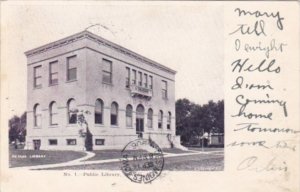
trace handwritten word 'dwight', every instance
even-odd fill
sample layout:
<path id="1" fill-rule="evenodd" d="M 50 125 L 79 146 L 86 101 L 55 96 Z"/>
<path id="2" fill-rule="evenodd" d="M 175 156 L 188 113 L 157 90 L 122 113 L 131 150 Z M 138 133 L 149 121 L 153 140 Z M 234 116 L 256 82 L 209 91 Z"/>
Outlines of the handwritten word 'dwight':
<path id="1" fill-rule="evenodd" d="M 261 51 L 259 52 L 264 52 L 265 56 L 268 58 L 269 58 L 270 52 L 274 51 L 277 52 L 283 52 L 283 47 L 288 45 L 284 43 L 277 43 L 275 39 L 272 39 L 268 44 L 264 44 L 260 41 L 255 45 L 253 45 L 249 43 L 243 43 L 240 39 L 236 39 L 235 42 L 235 49 L 236 51 L 240 51 L 244 50 L 246 52 L 256 52 Z"/>

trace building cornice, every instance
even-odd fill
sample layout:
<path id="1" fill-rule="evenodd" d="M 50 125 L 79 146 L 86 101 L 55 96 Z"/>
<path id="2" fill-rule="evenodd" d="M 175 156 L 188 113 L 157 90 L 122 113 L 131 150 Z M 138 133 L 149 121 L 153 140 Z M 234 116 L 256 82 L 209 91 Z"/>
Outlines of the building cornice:
<path id="1" fill-rule="evenodd" d="M 114 43 L 103 38 L 88 31 L 82 31 L 82 32 L 75 34 L 57 41 L 47 44 L 25 52 L 26 57 L 30 57 L 47 51 L 61 47 L 77 41 L 85 38 L 107 47 L 114 50 L 126 55 L 130 57 L 143 62 L 149 65 L 167 72 L 174 74 L 176 74 L 176 71 L 167 67 L 147 58 L 128 49 Z"/>

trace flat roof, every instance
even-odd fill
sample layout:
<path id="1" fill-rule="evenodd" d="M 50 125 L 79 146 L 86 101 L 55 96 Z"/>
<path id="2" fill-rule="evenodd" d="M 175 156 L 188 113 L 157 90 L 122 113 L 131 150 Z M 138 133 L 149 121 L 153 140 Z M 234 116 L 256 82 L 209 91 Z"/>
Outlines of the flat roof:
<path id="1" fill-rule="evenodd" d="M 95 34 L 85 30 L 85 31 L 80 32 L 64 38 L 44 45 L 30 50 L 25 52 L 25 56 L 29 57 L 46 51 L 60 47 L 73 42 L 81 39 L 86 38 L 101 44 L 117 51 L 123 54 L 127 55 L 143 62 L 152 66 L 163 70 L 176 75 L 176 71 L 161 64 L 157 62 L 147 58 L 137 53 L 119 45 L 114 43 L 99 36 Z"/>

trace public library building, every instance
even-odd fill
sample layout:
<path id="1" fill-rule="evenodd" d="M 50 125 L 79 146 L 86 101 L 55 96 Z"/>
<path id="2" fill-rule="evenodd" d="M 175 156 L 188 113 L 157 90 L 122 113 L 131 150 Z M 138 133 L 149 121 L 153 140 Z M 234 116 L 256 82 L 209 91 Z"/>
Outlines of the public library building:
<path id="1" fill-rule="evenodd" d="M 180 145 L 180 137 L 175 135 L 175 71 L 125 48 L 102 38 L 88 31 L 84 31 L 26 52 L 28 77 L 27 82 L 27 126 L 26 149 L 67 150 L 84 150 L 84 140 L 79 133 L 78 115 L 77 111 L 88 111 L 85 117 L 90 132 L 92 136 L 93 149 L 122 149 L 127 143 L 138 138 L 151 139 L 161 147 L 171 147 L 171 145 Z"/>

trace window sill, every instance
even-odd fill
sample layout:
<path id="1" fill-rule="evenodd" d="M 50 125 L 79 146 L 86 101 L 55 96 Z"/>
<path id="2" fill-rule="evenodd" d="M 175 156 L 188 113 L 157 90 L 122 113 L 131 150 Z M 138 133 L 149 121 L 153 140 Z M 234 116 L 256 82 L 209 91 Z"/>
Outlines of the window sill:
<path id="1" fill-rule="evenodd" d="M 119 128 L 119 126 L 117 125 L 110 125 L 111 128 Z"/>
<path id="2" fill-rule="evenodd" d="M 109 86 L 113 86 L 113 84 L 108 82 L 103 82 L 102 80 L 102 84 L 109 85 Z"/>
<path id="3" fill-rule="evenodd" d="M 49 128 L 58 128 L 58 124 L 54 125 L 49 125 Z"/>
<path id="4" fill-rule="evenodd" d="M 48 85 L 49 87 L 58 85 L 58 83 L 54 83 L 56 84 L 50 84 Z"/>
<path id="5" fill-rule="evenodd" d="M 38 87 L 34 87 L 33 89 L 35 90 L 40 89 L 42 89 L 42 86 Z"/>
<path id="6" fill-rule="evenodd" d="M 126 126 L 127 129 L 133 129 L 133 126 Z"/>
<path id="7" fill-rule="evenodd" d="M 102 124 L 95 124 L 95 127 L 104 127 L 104 125 Z"/>
<path id="8" fill-rule="evenodd" d="M 67 124 L 66 128 L 67 127 L 77 127 L 77 124 Z"/>
<path id="9" fill-rule="evenodd" d="M 72 80 L 67 80 L 66 83 L 70 83 L 75 82 L 78 80 L 76 79 Z"/>
<path id="10" fill-rule="evenodd" d="M 41 129 L 43 127 L 33 127 L 33 129 Z"/>

